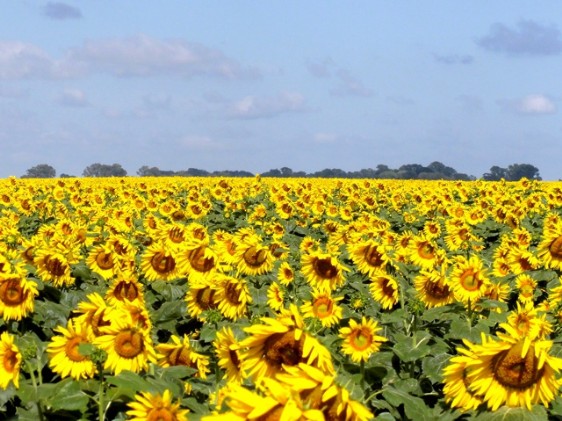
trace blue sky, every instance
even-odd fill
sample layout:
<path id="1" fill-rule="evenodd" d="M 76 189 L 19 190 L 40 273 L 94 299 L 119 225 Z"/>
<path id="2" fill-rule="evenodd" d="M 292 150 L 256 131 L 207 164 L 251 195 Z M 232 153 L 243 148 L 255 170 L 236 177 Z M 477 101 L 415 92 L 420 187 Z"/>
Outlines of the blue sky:
<path id="1" fill-rule="evenodd" d="M 285 166 L 310 173 L 330 167 L 352 171 L 384 164 L 394 169 L 404 164 L 440 162 L 478 178 L 494 165 L 535 164 L 544 180 L 562 178 L 559 154 L 562 143 L 562 122 L 559 109 L 562 96 L 562 17 L 559 1 L 378 1 L 180 1 L 50 2 L 25 0 L 4 3 L 0 19 L 0 151 L 3 157 L 0 177 L 21 176 L 32 166 L 47 162 L 60 173 L 79 175 L 90 163 L 120 164 L 133 176 L 143 164 L 164 169 L 246 170 L 256 173 Z"/>

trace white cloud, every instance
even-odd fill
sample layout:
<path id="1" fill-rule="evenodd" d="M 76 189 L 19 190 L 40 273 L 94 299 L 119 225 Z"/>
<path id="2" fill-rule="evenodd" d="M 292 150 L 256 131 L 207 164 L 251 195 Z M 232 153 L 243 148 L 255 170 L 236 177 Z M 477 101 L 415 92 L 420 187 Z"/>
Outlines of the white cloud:
<path id="1" fill-rule="evenodd" d="M 556 113 L 557 109 L 556 104 L 547 96 L 540 94 L 531 94 L 519 99 L 502 100 L 498 101 L 499 105 L 508 111 L 511 111 L 523 114 L 551 114 Z"/>
<path id="2" fill-rule="evenodd" d="M 322 132 L 318 132 L 313 135 L 313 138 L 316 143 L 326 144 L 333 143 L 337 142 L 338 139 L 338 135 L 334 133 Z"/>
<path id="3" fill-rule="evenodd" d="M 524 113 L 539 114 L 550 114 L 556 112 L 556 106 L 552 100 L 547 97 L 543 95 L 528 95 L 519 102 L 519 110 Z"/>
<path id="4" fill-rule="evenodd" d="M 119 77 L 173 75 L 188 77 L 199 75 L 216 76 L 229 79 L 258 77 L 258 72 L 254 69 L 244 67 L 234 60 L 224 55 L 221 51 L 209 48 L 199 44 L 190 43 L 184 40 L 161 40 L 145 35 L 138 35 L 133 37 L 102 40 L 87 41 L 80 47 L 71 50 L 67 59 L 88 69 L 109 73 Z"/>
<path id="5" fill-rule="evenodd" d="M 65 89 L 59 98 L 57 102 L 61 105 L 69 107 L 84 107 L 90 105 L 83 91 L 76 89 Z"/>
<path id="6" fill-rule="evenodd" d="M 372 90 L 364 85 L 362 82 L 350 74 L 348 70 L 341 68 L 336 74 L 339 80 L 339 84 L 336 88 L 331 90 L 331 94 L 335 96 L 342 97 L 352 96 L 365 97 L 370 97 L 374 94 Z"/>
<path id="7" fill-rule="evenodd" d="M 210 137 L 201 135 L 185 135 L 179 139 L 178 144 L 182 147 L 191 150 L 196 150 L 200 151 L 213 150 L 220 148 L 220 144 L 214 140 Z"/>
<path id="8" fill-rule="evenodd" d="M 272 97 L 247 96 L 231 104 L 228 115 L 233 118 L 247 119 L 270 118 L 284 113 L 301 112 L 307 110 L 304 96 L 297 92 L 284 92 Z"/>
<path id="9" fill-rule="evenodd" d="M 41 49 L 31 44 L 15 41 L 0 41 L 0 79 L 7 79 L 33 78 L 37 77 L 42 78 L 53 76 L 55 64 L 51 58 Z"/>

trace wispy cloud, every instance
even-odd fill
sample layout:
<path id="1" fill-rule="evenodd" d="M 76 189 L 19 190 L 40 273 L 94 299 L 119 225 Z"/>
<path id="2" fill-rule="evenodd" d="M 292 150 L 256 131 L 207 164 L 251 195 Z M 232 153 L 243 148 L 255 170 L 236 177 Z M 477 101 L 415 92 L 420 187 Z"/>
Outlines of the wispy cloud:
<path id="1" fill-rule="evenodd" d="M 228 114 L 231 118 L 248 119 L 271 118 L 281 114 L 307 111 L 306 102 L 304 96 L 297 92 L 283 92 L 275 96 L 247 96 L 231 104 L 229 108 Z"/>
<path id="2" fill-rule="evenodd" d="M 338 85 L 333 89 L 329 92 L 334 96 L 343 97 L 353 96 L 360 97 L 370 97 L 374 95 L 374 92 L 369 88 L 364 85 L 362 81 L 351 75 L 349 71 L 345 69 L 340 69 L 335 73 L 339 81 Z"/>
<path id="3" fill-rule="evenodd" d="M 259 77 L 259 73 L 256 69 L 247 67 L 228 57 L 218 50 L 179 39 L 167 40 L 161 40 L 145 35 L 139 35 L 129 38 L 119 38 L 87 41 L 80 47 L 72 49 L 68 56 L 68 60 L 94 71 L 106 72 L 119 77 L 141 77 L 161 75 L 174 75 L 188 77 L 205 75 L 231 79 Z"/>
<path id="4" fill-rule="evenodd" d="M 443 64 L 451 65 L 458 64 L 470 64 L 474 62 L 474 57 L 470 55 L 448 54 L 441 54 L 433 53 L 433 57 L 436 62 Z"/>
<path id="5" fill-rule="evenodd" d="M 43 14 L 51 19 L 58 20 L 74 19 L 78 19 L 82 18 L 82 14 L 80 9 L 62 2 L 48 2 L 43 8 Z"/>
<path id="6" fill-rule="evenodd" d="M 56 64 L 45 51 L 31 44 L 17 41 L 0 41 L 0 79 L 7 79 L 38 78 L 50 78 L 54 76 L 56 72 Z"/>
<path id="7" fill-rule="evenodd" d="M 511 28 L 501 23 L 496 23 L 491 26 L 488 34 L 477 40 L 477 44 L 483 48 L 495 52 L 500 52 L 515 55 L 547 55 L 558 54 L 562 52 L 562 40 L 560 30 L 554 25 L 546 25 L 540 24 L 531 20 L 522 20 L 517 23 L 516 28 Z"/>
<path id="8" fill-rule="evenodd" d="M 547 96 L 542 94 L 531 94 L 522 98 L 502 100 L 498 101 L 498 104 L 505 110 L 522 114 L 540 115 L 541 114 L 553 114 L 557 112 L 557 107 L 553 100 Z"/>
<path id="9" fill-rule="evenodd" d="M 330 58 L 326 58 L 322 60 L 308 61 L 306 65 L 307 69 L 312 76 L 319 78 L 325 78 L 330 77 L 333 69 L 334 69 L 335 65 L 334 61 Z"/>
<path id="10" fill-rule="evenodd" d="M 65 89 L 59 97 L 57 101 L 60 105 L 68 107 L 85 107 L 90 105 L 88 101 L 84 92 L 78 89 Z"/>

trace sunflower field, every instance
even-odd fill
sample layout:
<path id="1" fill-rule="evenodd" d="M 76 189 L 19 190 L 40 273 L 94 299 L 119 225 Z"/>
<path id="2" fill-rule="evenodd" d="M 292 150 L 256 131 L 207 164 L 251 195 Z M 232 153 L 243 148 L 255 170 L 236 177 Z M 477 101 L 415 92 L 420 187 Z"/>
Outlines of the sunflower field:
<path id="1" fill-rule="evenodd" d="M 0 418 L 28 420 L 315 420 L 562 420 L 562 343 L 562 183 L 522 180 L 518 182 L 315 179 L 253 178 L 158 178 L 0 179 Z"/>

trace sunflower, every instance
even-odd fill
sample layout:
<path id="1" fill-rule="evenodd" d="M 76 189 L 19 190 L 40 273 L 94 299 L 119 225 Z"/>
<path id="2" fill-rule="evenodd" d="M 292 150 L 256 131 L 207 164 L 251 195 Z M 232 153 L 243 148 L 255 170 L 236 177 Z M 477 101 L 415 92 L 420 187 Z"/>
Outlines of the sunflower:
<path id="1" fill-rule="evenodd" d="M 547 340 L 534 340 L 528 337 L 521 337 L 498 333 L 498 340 L 483 335 L 481 345 L 476 344 L 469 348 L 474 357 L 467 363 L 468 373 L 466 379 L 470 389 L 484 400 L 490 410 L 494 411 L 503 405 L 514 407 L 525 407 L 530 410 L 534 404 L 541 403 L 547 407 L 558 394 L 560 382 L 556 377 L 562 367 L 562 359 L 549 355 L 554 342 Z"/>
<path id="2" fill-rule="evenodd" d="M 516 309 L 509 314 L 507 318 L 507 323 L 510 327 L 511 332 L 520 336 L 526 336 L 532 338 L 544 339 L 547 335 L 551 333 L 553 329 L 551 323 L 546 318 L 546 314 L 539 314 L 539 308 L 535 307 L 531 301 L 522 304 L 518 302 Z"/>
<path id="3" fill-rule="evenodd" d="M 71 275 L 71 268 L 70 263 L 66 257 L 61 253 L 49 248 L 42 247 L 36 250 L 34 256 L 34 263 L 37 268 L 37 273 L 42 280 L 46 282 L 50 282 L 57 287 L 74 285 L 75 279 Z"/>
<path id="4" fill-rule="evenodd" d="M 267 291 L 267 299 L 268 297 L 267 303 L 271 309 L 275 311 L 279 311 L 283 307 L 284 301 L 284 292 L 278 283 L 272 282 Z"/>
<path id="5" fill-rule="evenodd" d="M 332 297 L 330 292 L 318 289 L 312 289 L 312 299 L 303 304 L 300 309 L 304 318 L 315 318 L 319 319 L 323 326 L 328 328 L 338 323 L 341 319 L 343 310 L 341 306 L 336 304 L 344 298 L 342 297 Z"/>
<path id="6" fill-rule="evenodd" d="M 4 320 L 20 320 L 33 312 L 34 310 L 35 297 L 39 294 L 36 283 L 27 279 L 25 276 L 21 275 L 20 274 L 0 274 L 0 314 Z"/>
<path id="7" fill-rule="evenodd" d="M 399 301 L 399 289 L 398 282 L 390 275 L 381 273 L 379 274 L 375 274 L 371 279 L 369 289 L 374 300 L 379 303 L 384 310 L 389 310 Z"/>
<path id="8" fill-rule="evenodd" d="M 414 286 L 417 292 L 417 298 L 423 302 L 427 308 L 439 307 L 455 302 L 453 290 L 447 282 L 447 276 L 445 266 L 440 269 L 421 270 L 419 275 L 414 278 Z"/>
<path id="9" fill-rule="evenodd" d="M 421 268 L 430 269 L 439 263 L 443 259 L 444 251 L 439 249 L 434 239 L 431 239 L 422 234 L 413 237 L 409 243 L 408 250 L 409 248 L 409 258 L 411 262 L 421 267 Z"/>
<path id="10" fill-rule="evenodd" d="M 287 286 L 293 282 L 294 280 L 295 275 L 294 271 L 288 261 L 284 261 L 280 264 L 277 275 L 277 279 L 282 285 Z"/>
<path id="11" fill-rule="evenodd" d="M 352 260 L 360 272 L 370 277 L 372 277 L 379 273 L 384 272 L 387 265 L 389 263 L 388 248 L 383 246 L 373 239 L 368 239 L 370 240 L 355 243 L 352 245 L 348 245 L 349 253 Z"/>
<path id="12" fill-rule="evenodd" d="M 104 333 L 105 329 L 111 325 L 112 320 L 117 319 L 112 314 L 116 312 L 116 308 L 108 305 L 102 296 L 97 293 L 92 293 L 87 295 L 88 300 L 79 302 L 74 312 L 80 314 L 76 318 L 78 322 L 84 324 L 93 336 L 98 336 Z M 120 312 L 120 316 L 123 316 L 123 312 Z"/>
<path id="13" fill-rule="evenodd" d="M 518 300 L 523 303 L 528 302 L 533 300 L 534 296 L 537 286 L 537 281 L 528 274 L 519 274 L 515 279 L 515 284 L 518 291 Z"/>
<path id="14" fill-rule="evenodd" d="M 111 279 L 114 275 L 117 268 L 117 260 L 116 256 L 109 246 L 101 244 L 93 248 L 86 259 L 87 266 L 95 273 L 107 280 Z"/>
<path id="15" fill-rule="evenodd" d="M 14 343 L 14 336 L 4 331 L 0 336 L 0 389 L 7 389 L 11 381 L 17 390 L 19 387 L 19 378 L 22 361 L 22 355 L 18 347 Z"/>
<path id="16" fill-rule="evenodd" d="M 209 358 L 195 351 L 191 345 L 189 336 L 185 335 L 181 338 L 175 335 L 171 335 L 171 343 L 155 345 L 158 353 L 158 363 L 161 367 L 180 366 L 185 366 L 193 368 L 197 370 L 197 376 L 203 379 L 206 379 L 206 374 L 210 371 L 208 367 L 209 363 Z"/>
<path id="17" fill-rule="evenodd" d="M 468 259 L 464 257 L 459 257 L 452 271 L 450 283 L 452 286 L 456 299 L 465 303 L 469 302 L 473 304 L 477 302 L 484 294 L 490 282 L 488 278 L 482 262 L 478 256 L 474 255 Z"/>
<path id="18" fill-rule="evenodd" d="M 296 365 L 301 362 L 305 362 L 332 374 L 334 370 L 330 353 L 320 342 L 303 330 L 304 326 L 303 320 L 296 305 L 292 304 L 289 309 L 282 310 L 276 318 L 261 317 L 261 324 L 255 324 L 245 328 L 245 332 L 250 335 L 239 343 L 242 357 L 242 371 L 248 376 L 255 380 L 265 377 L 271 377 L 276 373 L 283 371 L 283 367 Z"/>
<path id="19" fill-rule="evenodd" d="M 170 390 L 166 389 L 162 395 L 158 394 L 153 394 L 149 392 L 141 392 L 135 396 L 135 401 L 128 403 L 129 409 L 126 413 L 130 421 L 144 421 L 155 420 L 178 421 L 188 421 L 187 415 L 189 410 L 180 408 L 180 402 L 172 403 L 172 398 Z"/>
<path id="20" fill-rule="evenodd" d="M 562 223 L 558 222 L 555 226 L 550 228 L 546 225 L 543 231 L 542 239 L 537 248 L 537 257 L 542 260 L 543 265 L 547 268 L 552 269 L 562 269 Z"/>
<path id="21" fill-rule="evenodd" d="M 455 356 L 450 359 L 448 365 L 443 369 L 444 385 L 443 391 L 445 398 L 445 402 L 454 408 L 458 408 L 463 412 L 475 410 L 484 402 L 482 396 L 476 394 L 469 388 L 469 384 L 467 380 L 468 367 L 468 363 L 473 362 L 476 357 L 472 352 L 464 348 L 457 348 L 457 352 L 462 355 Z M 470 348 L 473 344 L 467 340 L 464 340 L 464 345 Z"/>
<path id="22" fill-rule="evenodd" d="M 151 281 L 159 280 L 169 281 L 181 277 L 179 267 L 178 260 L 174 251 L 168 247 L 158 243 L 154 243 L 148 247 L 142 255 L 141 264 L 141 269 L 145 278 Z"/>
<path id="23" fill-rule="evenodd" d="M 341 286 L 345 283 L 344 271 L 348 270 L 332 254 L 319 251 L 313 251 L 301 254 L 301 270 L 307 281 L 311 287 L 326 290 L 333 290 Z"/>
<path id="24" fill-rule="evenodd" d="M 215 341 L 213 343 L 218 361 L 217 365 L 226 371 L 224 377 L 229 382 L 241 383 L 243 379 L 241 368 L 241 356 L 238 341 L 230 327 L 224 327 L 219 331 L 217 332 Z"/>
<path id="25" fill-rule="evenodd" d="M 144 303 L 143 285 L 139 282 L 135 273 L 127 270 L 128 271 L 118 271 L 116 278 L 112 280 L 110 286 L 105 294 L 105 298 L 110 305 L 114 306 L 118 306 L 125 303 L 140 304 Z"/>
<path id="26" fill-rule="evenodd" d="M 225 275 L 217 276 L 216 290 L 217 292 L 214 299 L 218 304 L 219 311 L 226 317 L 232 320 L 236 320 L 244 316 L 247 312 L 247 304 L 252 302 L 252 296 L 249 291 L 247 283 L 244 278 L 237 278 Z"/>
<path id="27" fill-rule="evenodd" d="M 156 354 L 152 344 L 152 340 L 148 331 L 140 328 L 134 323 L 130 317 L 122 317 L 123 312 L 111 313 L 112 319 L 110 325 L 106 327 L 103 333 L 95 338 L 92 343 L 107 352 L 107 360 L 105 361 L 104 368 L 109 370 L 116 375 L 125 370 L 132 371 L 136 373 L 147 370 L 149 362 L 157 362 Z"/>
<path id="28" fill-rule="evenodd" d="M 196 282 L 213 277 L 216 272 L 219 261 L 218 255 L 209 247 L 204 245 L 198 245 L 196 248 L 185 251 L 180 254 L 180 264 L 186 269 L 189 281 L 192 282 Z"/>
<path id="29" fill-rule="evenodd" d="M 239 274 L 250 275 L 259 275 L 267 273 L 271 271 L 273 267 L 275 258 L 270 251 L 269 247 L 263 244 L 260 237 L 255 233 L 244 238 L 241 242 L 237 243 L 235 255 L 234 257 Z"/>
<path id="30" fill-rule="evenodd" d="M 219 302 L 216 297 L 217 292 L 215 280 L 206 280 L 206 281 L 190 284 L 189 285 L 189 289 L 185 298 L 187 305 L 188 312 L 191 317 L 204 321 L 204 317 L 201 316 L 204 311 L 210 310 L 218 308 Z"/>
<path id="31" fill-rule="evenodd" d="M 509 264 L 510 270 L 513 274 L 518 275 L 522 273 L 534 270 L 540 267 L 540 261 L 531 251 L 518 247 L 514 247 L 516 248 L 511 249 L 507 257 L 507 263 Z"/>
<path id="32" fill-rule="evenodd" d="M 85 379 L 94 377 L 96 370 L 95 364 L 86 356 L 81 354 L 79 350 L 79 345 L 90 343 L 87 331 L 86 326 L 72 319 L 67 322 L 67 327 L 59 326 L 54 330 L 60 334 L 52 337 L 47 347 L 47 353 L 49 357 L 49 365 L 52 370 L 63 378 L 70 376 L 76 380 Z"/>
<path id="33" fill-rule="evenodd" d="M 389 340 L 376 334 L 383 328 L 378 327 L 378 324 L 375 320 L 367 319 L 364 315 L 360 323 L 356 322 L 354 319 L 350 319 L 349 326 L 339 329 L 339 336 L 343 339 L 342 348 L 343 353 L 350 356 L 353 362 L 367 361 L 371 355 L 379 350 L 382 342 Z"/>

